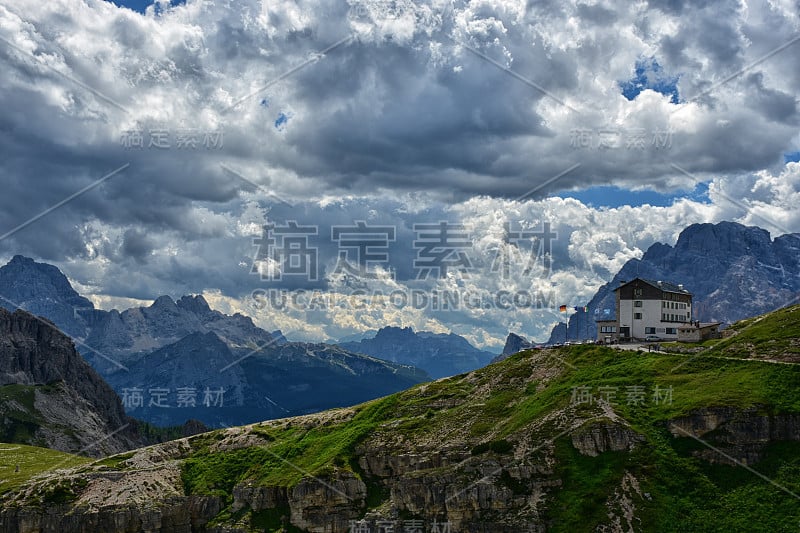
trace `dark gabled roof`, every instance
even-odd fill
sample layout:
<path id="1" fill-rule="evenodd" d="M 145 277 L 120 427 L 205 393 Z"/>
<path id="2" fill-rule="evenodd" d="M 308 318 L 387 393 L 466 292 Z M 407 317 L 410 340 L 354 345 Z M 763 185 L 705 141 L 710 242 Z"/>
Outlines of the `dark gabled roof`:
<path id="1" fill-rule="evenodd" d="M 667 292 L 682 294 L 691 294 L 688 290 L 680 288 L 678 285 L 665 281 L 660 281 L 662 282 L 641 278 L 635 278 L 632 280 L 624 283 L 615 289 L 615 291 L 622 287 L 634 282 L 638 280 L 646 283 L 662 291 Z"/>

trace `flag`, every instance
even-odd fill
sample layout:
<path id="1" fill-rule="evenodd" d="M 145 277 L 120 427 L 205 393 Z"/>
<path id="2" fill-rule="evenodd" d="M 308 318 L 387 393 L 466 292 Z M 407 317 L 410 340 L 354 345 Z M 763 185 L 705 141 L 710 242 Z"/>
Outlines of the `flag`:
<path id="1" fill-rule="evenodd" d="M 584 306 L 583 308 L 583 312 L 586 313 L 588 312 L 588 306 Z"/>
<path id="2" fill-rule="evenodd" d="M 566 305 L 562 305 L 559 307 L 559 311 L 561 312 L 565 312 L 567 311 L 567 307 Z"/>

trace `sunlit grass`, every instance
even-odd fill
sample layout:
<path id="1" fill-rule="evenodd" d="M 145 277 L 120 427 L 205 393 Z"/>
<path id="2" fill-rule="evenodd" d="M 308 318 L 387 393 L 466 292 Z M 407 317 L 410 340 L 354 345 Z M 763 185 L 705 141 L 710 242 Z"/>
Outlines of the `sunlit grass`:
<path id="1" fill-rule="evenodd" d="M 17 444 L 6 444 L 0 443 L 0 494 L 20 486 L 35 476 L 49 470 L 72 467 L 92 462 L 93 459 L 77 456 L 49 449 Z"/>

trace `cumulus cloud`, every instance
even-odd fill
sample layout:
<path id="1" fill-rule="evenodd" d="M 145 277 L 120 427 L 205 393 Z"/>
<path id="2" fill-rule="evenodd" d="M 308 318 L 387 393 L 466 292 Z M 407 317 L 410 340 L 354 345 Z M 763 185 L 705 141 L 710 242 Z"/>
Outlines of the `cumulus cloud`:
<path id="1" fill-rule="evenodd" d="M 255 239 L 265 223 L 294 220 L 319 226 L 319 236 L 330 236 L 331 227 L 361 220 L 396 226 L 396 239 L 389 249 L 393 279 L 373 281 L 385 289 L 412 286 L 414 222 L 459 221 L 472 227 L 471 246 L 483 271 L 460 283 L 475 291 L 558 290 L 560 299 L 578 305 L 623 264 L 655 241 L 671 242 L 691 222 L 730 219 L 763 226 L 776 233 L 798 230 L 798 166 L 781 164 L 785 152 L 798 150 L 799 41 L 800 22 L 794 2 L 581 2 L 456 1 L 304 0 L 298 2 L 194 1 L 171 7 L 162 2 L 142 15 L 101 0 L 34 2 L 13 0 L 0 6 L 0 94 L 5 105 L 0 115 L 0 235 L 0 252 L 23 253 L 60 264 L 101 303 L 207 291 L 226 305 L 244 307 L 247 294 L 263 285 L 251 272 Z M 452 328 L 483 344 L 513 328 L 540 337 L 556 319 L 545 310 L 530 312 L 476 308 L 456 314 L 404 309 L 272 313 L 261 320 L 317 338 L 394 323 L 436 330 Z M 546 220 L 555 232 L 551 276 L 507 280 L 491 270 L 494 255 L 510 246 L 503 238 L 507 225 L 532 232 Z M 637 206 L 603 209 L 547 195 L 604 184 L 669 192 L 693 188 L 697 181 L 708 182 L 708 202 L 682 199 L 667 207 Z M 323 275 L 314 283 L 284 280 L 277 288 L 342 291 Z M 655 81 L 623 94 L 640 65 L 651 65 Z M 330 275 L 339 249 L 331 242 L 320 244 L 321 272 Z M 425 289 L 448 288 L 456 280 L 444 279 Z"/>

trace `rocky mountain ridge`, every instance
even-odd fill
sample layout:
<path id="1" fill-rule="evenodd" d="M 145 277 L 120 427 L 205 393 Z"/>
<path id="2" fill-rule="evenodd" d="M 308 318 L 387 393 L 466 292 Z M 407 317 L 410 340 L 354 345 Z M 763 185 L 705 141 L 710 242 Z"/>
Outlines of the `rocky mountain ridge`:
<path id="1" fill-rule="evenodd" d="M 454 334 L 438 334 L 424 331 L 416 332 L 410 327 L 401 328 L 388 326 L 380 329 L 373 337 L 354 342 L 340 342 L 341 347 L 354 352 L 361 353 L 398 363 L 417 367 L 425 371 L 433 378 L 445 377 L 477 369 L 489 363 L 495 355 L 490 352 L 478 349 L 461 336 Z"/>
<path id="2" fill-rule="evenodd" d="M 766 230 L 730 222 L 721 222 L 717 224 L 693 224 L 682 231 L 675 245 L 656 243 L 649 247 L 641 259 L 630 259 L 611 280 L 600 288 L 587 305 L 588 312 L 579 311 L 569 317 L 567 340 L 596 339 L 595 319 L 615 318 L 614 290 L 623 281 L 629 281 L 637 277 L 683 284 L 693 295 L 694 319 L 706 322 L 717 321 L 729 324 L 748 317 L 762 314 L 793 302 L 800 296 L 800 234 L 786 234 L 772 239 Z M 548 343 L 565 342 L 563 323 L 553 328 Z"/>
<path id="3" fill-rule="evenodd" d="M 430 378 L 425 372 L 408 366 L 353 353 L 336 346 L 288 342 L 278 330 L 274 335 L 256 326 L 250 318 L 241 314 L 227 315 L 212 309 L 202 295 L 186 296 L 176 300 L 166 295 L 158 297 L 150 306 L 118 311 L 99 310 L 74 290 L 66 277 L 55 267 L 17 256 L 0 270 L 0 307 L 15 308 L 19 306 L 43 315 L 74 337 L 82 355 L 114 388 L 124 400 L 129 413 L 148 422 L 164 426 L 179 426 L 191 418 L 216 427 L 242 424 L 270 418 L 301 414 L 356 403 L 395 392 Z M 33 280 L 31 288 L 26 285 L 27 280 Z"/>

